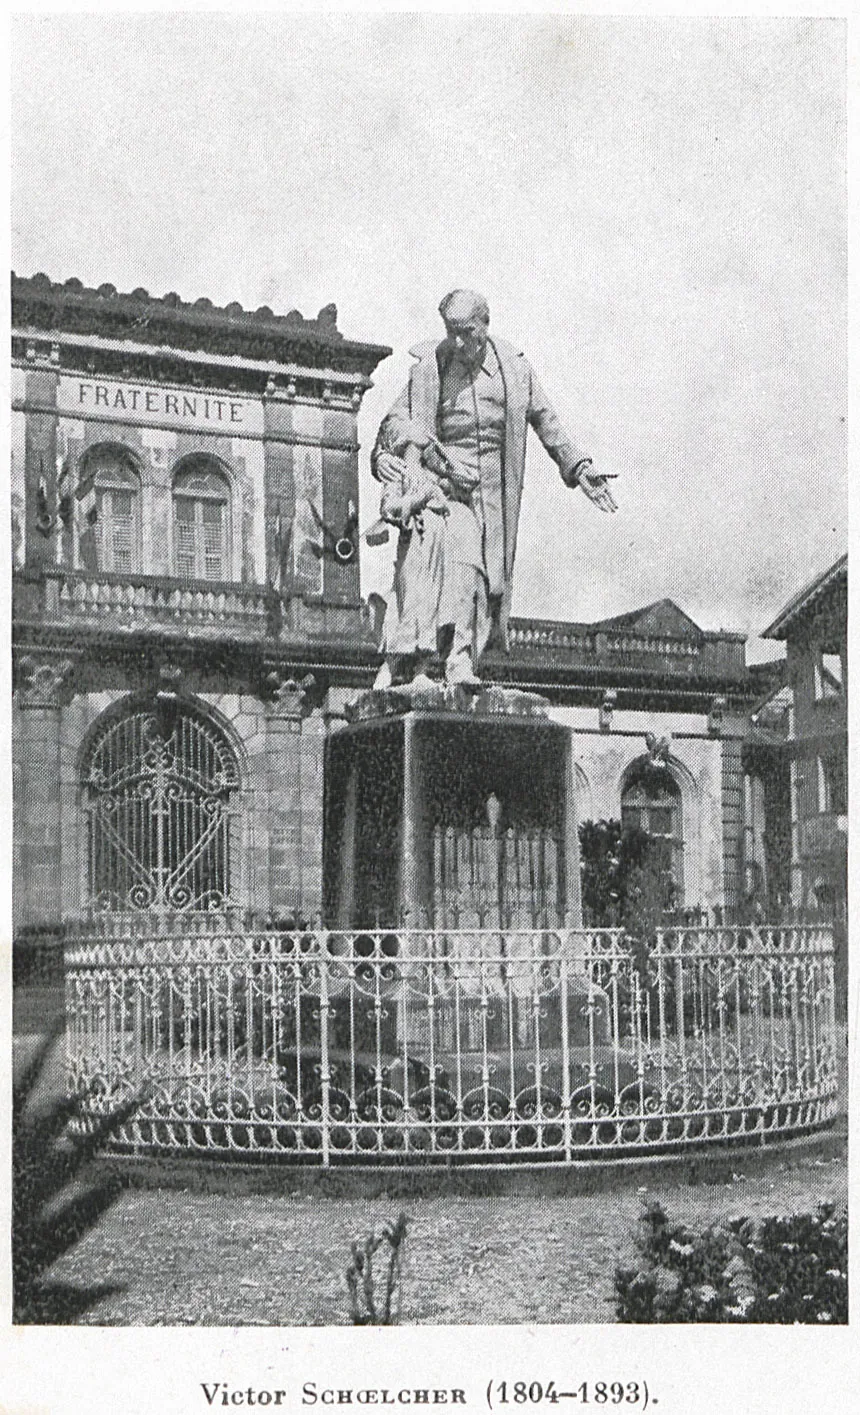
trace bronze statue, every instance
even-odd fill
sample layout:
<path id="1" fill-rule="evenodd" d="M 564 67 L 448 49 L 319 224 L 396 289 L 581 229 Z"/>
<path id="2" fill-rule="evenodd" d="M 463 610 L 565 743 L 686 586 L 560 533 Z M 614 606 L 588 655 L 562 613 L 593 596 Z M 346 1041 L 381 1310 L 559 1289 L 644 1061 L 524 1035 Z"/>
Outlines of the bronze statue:
<path id="1" fill-rule="evenodd" d="M 474 668 L 495 629 L 505 648 L 524 469 L 527 426 L 532 426 L 569 487 L 579 486 L 602 511 L 618 509 L 605 480 L 567 437 L 525 357 L 515 347 L 490 336 L 487 300 L 471 291 L 455 289 L 438 306 L 447 332 L 443 342 L 427 341 L 410 350 L 416 360 L 407 385 L 383 421 L 371 459 L 373 474 L 384 486 L 380 515 L 399 529 L 393 589 L 383 628 L 384 663 L 375 686 L 380 688 L 422 677 L 436 652 L 444 658 L 446 683 L 470 689 L 480 686 Z"/>

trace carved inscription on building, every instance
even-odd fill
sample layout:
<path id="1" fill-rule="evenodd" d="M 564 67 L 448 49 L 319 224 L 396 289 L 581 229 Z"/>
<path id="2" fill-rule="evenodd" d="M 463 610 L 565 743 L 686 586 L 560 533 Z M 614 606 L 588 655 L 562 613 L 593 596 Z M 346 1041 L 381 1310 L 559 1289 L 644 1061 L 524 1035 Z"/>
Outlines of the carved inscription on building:
<path id="1" fill-rule="evenodd" d="M 104 417 L 129 422 L 147 422 L 183 426 L 205 427 L 227 433 L 262 432 L 262 406 L 257 400 L 241 399 L 213 392 L 150 386 L 112 380 L 64 376 L 60 380 L 58 395 L 59 412 L 65 416 Z"/>

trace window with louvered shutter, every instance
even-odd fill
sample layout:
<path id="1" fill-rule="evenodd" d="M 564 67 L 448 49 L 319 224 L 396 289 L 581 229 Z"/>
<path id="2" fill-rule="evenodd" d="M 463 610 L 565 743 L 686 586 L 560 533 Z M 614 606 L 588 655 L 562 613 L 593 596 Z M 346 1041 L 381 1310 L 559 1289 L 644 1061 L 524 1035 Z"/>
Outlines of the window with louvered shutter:
<path id="1" fill-rule="evenodd" d="M 114 571 L 132 571 L 134 567 L 134 534 L 133 511 L 134 496 L 131 492 L 112 490 L 106 494 L 110 501 L 110 526 L 113 566 Z"/>
<path id="2" fill-rule="evenodd" d="M 121 448 L 112 446 L 97 446 L 88 451 L 80 472 L 81 479 L 92 476 L 95 514 L 92 522 L 98 560 L 98 568 L 107 572 L 131 574 L 140 570 L 140 481 L 130 457 Z"/>
<path id="3" fill-rule="evenodd" d="M 178 575 L 185 578 L 196 578 L 196 570 L 195 513 L 196 503 L 188 498 L 178 496 L 175 500 L 175 536 L 176 570 Z"/>
<path id="4" fill-rule="evenodd" d="M 197 503 L 200 508 L 204 564 L 204 579 L 223 579 L 224 553 L 224 505 L 220 502 L 213 501 Z"/>
<path id="5" fill-rule="evenodd" d="M 174 478 L 174 553 L 176 574 L 184 579 L 230 580 L 229 534 L 229 488 L 226 480 L 207 457 L 187 458 Z"/>

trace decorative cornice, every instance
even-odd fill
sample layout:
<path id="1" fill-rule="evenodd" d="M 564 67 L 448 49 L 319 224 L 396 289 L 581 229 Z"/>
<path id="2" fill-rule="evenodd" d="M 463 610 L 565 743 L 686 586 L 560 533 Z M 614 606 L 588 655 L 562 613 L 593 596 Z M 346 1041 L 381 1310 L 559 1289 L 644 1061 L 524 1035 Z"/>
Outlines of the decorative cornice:
<path id="1" fill-rule="evenodd" d="M 280 317 L 265 305 L 250 313 L 235 301 L 220 309 L 204 298 L 188 303 L 172 292 L 159 300 L 141 288 L 123 295 L 108 283 L 92 290 L 74 278 L 61 284 L 40 273 L 27 280 L 12 274 L 12 323 L 49 336 L 53 332 L 104 337 L 160 347 L 241 356 L 262 362 L 297 363 L 314 368 L 357 371 L 368 375 L 392 351 L 389 347 L 346 340 L 337 328 L 337 311 L 335 305 L 324 306 L 315 319 L 307 319 L 294 310 Z"/>

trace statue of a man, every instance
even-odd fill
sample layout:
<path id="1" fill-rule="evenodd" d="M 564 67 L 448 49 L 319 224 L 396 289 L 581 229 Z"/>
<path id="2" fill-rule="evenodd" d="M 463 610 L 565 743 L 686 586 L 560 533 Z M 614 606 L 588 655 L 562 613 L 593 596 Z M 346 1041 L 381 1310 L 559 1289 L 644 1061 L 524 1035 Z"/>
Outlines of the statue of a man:
<path id="1" fill-rule="evenodd" d="M 604 479 L 567 437 L 525 357 L 515 347 L 490 336 L 487 300 L 471 291 L 455 289 L 438 307 L 447 332 L 443 342 L 429 341 L 410 350 L 416 360 L 407 385 L 382 423 L 370 464 L 377 479 L 386 484 L 380 513 L 399 529 L 393 591 L 383 629 L 384 664 L 375 686 L 408 682 L 423 673 L 436 652 L 444 658 L 446 682 L 468 688 L 480 685 L 474 669 L 495 627 L 505 648 L 524 469 L 527 426 L 532 426 L 569 487 L 579 486 L 603 512 L 618 509 Z"/>

